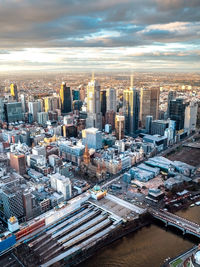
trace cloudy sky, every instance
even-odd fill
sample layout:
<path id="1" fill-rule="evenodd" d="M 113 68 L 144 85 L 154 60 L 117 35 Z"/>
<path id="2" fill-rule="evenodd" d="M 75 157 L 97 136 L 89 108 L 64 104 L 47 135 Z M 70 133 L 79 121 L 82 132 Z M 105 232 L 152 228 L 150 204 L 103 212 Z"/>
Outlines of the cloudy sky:
<path id="1" fill-rule="evenodd" d="M 190 71 L 200 71 L 200 0 L 0 0 L 0 71 L 39 70 L 76 70 L 80 71 L 95 70 L 117 70 L 122 71 L 131 70 Z"/>

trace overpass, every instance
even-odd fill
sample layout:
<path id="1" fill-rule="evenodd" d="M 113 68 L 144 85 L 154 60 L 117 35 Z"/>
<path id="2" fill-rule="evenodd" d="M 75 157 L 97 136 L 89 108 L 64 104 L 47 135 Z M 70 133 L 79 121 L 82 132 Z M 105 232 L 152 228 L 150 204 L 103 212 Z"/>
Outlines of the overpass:
<path id="1" fill-rule="evenodd" d="M 181 230 L 182 230 L 183 234 L 190 234 L 199 238 L 200 238 L 200 225 L 199 225 L 184 218 L 183 218 L 171 213 L 160 209 L 161 210 L 150 208 L 149 211 L 152 216 L 157 219 L 164 222 L 166 227 L 169 226 L 173 226 Z"/>

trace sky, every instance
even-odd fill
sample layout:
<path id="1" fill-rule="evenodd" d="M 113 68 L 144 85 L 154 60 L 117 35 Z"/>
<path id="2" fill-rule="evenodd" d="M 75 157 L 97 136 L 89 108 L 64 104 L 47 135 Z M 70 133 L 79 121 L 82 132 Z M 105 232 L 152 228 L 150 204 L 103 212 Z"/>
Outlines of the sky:
<path id="1" fill-rule="evenodd" d="M 200 0 L 0 0 L 0 72 L 15 71 L 63 71 L 67 70 L 88 71 L 95 70 L 112 71 L 142 70 L 149 71 L 200 71 Z"/>

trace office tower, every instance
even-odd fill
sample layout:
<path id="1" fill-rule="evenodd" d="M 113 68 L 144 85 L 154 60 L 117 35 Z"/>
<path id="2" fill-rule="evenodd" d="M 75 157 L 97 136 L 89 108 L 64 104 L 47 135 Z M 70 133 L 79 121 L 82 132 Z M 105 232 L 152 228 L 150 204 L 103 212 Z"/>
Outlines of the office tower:
<path id="1" fill-rule="evenodd" d="M 44 100 L 44 111 L 47 112 L 51 111 L 55 111 L 55 110 L 60 108 L 59 101 L 60 103 L 60 97 L 56 96 L 51 96 L 49 97 L 45 97 Z"/>
<path id="2" fill-rule="evenodd" d="M 166 119 L 170 118 L 169 117 L 170 109 L 170 105 L 171 101 L 176 99 L 177 93 L 176 91 L 170 90 L 168 93 L 168 99 L 167 114 L 167 118 Z"/>
<path id="3" fill-rule="evenodd" d="M 184 127 L 185 108 L 187 106 L 184 104 L 184 100 L 180 98 L 178 98 L 175 100 L 170 101 L 170 106 L 169 115 L 170 119 L 176 121 L 176 130 L 178 131 L 183 129 Z"/>
<path id="4" fill-rule="evenodd" d="M 82 141 L 85 146 L 87 143 L 88 148 L 91 148 L 98 149 L 102 148 L 102 132 L 97 129 L 99 128 L 89 128 L 82 131 Z"/>
<path id="5" fill-rule="evenodd" d="M 87 113 L 86 126 L 87 128 L 94 127 L 99 129 L 100 131 L 102 128 L 102 115 L 101 111 L 100 94 L 100 86 L 96 80 L 94 79 L 93 79 L 88 83 L 87 90 Z"/>
<path id="6" fill-rule="evenodd" d="M 70 87 L 68 87 L 67 88 L 66 83 L 63 82 L 61 85 L 60 93 L 61 103 L 61 112 L 64 114 L 68 113 L 72 111 L 72 100 Z"/>
<path id="7" fill-rule="evenodd" d="M 20 187 L 18 186 L 11 186 L 7 187 L 2 188 L 1 197 L 2 200 L 5 217 L 8 219 L 13 216 L 17 217 L 18 218 L 23 216 L 24 215 L 24 211 L 22 195 L 22 191 Z"/>
<path id="8" fill-rule="evenodd" d="M 82 85 L 80 85 L 79 88 L 80 96 L 79 96 L 81 101 L 84 102 L 86 97 L 86 91 L 84 86 Z"/>
<path id="9" fill-rule="evenodd" d="M 5 117 L 4 109 L 4 105 L 3 98 L 0 98 L 0 120 L 3 121 L 4 121 Z"/>
<path id="10" fill-rule="evenodd" d="M 185 110 L 185 114 L 184 129 L 188 130 L 189 131 L 195 131 L 196 127 L 197 117 L 198 104 L 193 102 L 192 102 L 187 106 L 186 106 Z"/>
<path id="11" fill-rule="evenodd" d="M 35 102 L 28 102 L 28 105 L 29 113 L 32 114 L 33 121 L 37 121 L 37 116 L 38 112 L 41 112 L 41 102 L 37 101 Z"/>
<path id="12" fill-rule="evenodd" d="M 24 154 L 12 153 L 10 153 L 10 164 L 11 168 L 15 169 L 20 175 L 24 175 L 26 172 L 26 159 Z"/>
<path id="13" fill-rule="evenodd" d="M 116 129 L 115 128 L 115 120 L 116 112 L 112 110 L 110 110 L 106 112 L 105 119 L 105 124 L 110 124 L 112 126 L 112 130 Z"/>
<path id="14" fill-rule="evenodd" d="M 102 116 L 105 116 L 107 103 L 106 102 L 106 90 L 101 90 L 100 92 L 100 96 L 101 110 Z"/>
<path id="15" fill-rule="evenodd" d="M 153 135 L 157 134 L 158 135 L 164 136 L 165 131 L 169 126 L 169 121 L 161 120 L 153 120 L 151 124 L 151 132 L 149 132 Z"/>
<path id="16" fill-rule="evenodd" d="M 124 116 L 116 115 L 115 120 L 115 124 L 116 138 L 119 140 L 123 139 L 124 137 L 125 121 L 125 117 Z"/>
<path id="17" fill-rule="evenodd" d="M 45 125 L 48 120 L 48 113 L 46 112 L 38 112 L 37 115 L 37 120 L 38 124 L 43 125 Z"/>
<path id="18" fill-rule="evenodd" d="M 71 198 L 72 194 L 72 187 L 70 179 L 64 176 L 59 174 L 60 173 L 56 173 L 56 174 L 51 175 L 50 179 L 51 185 L 51 187 L 58 192 L 62 193 L 64 197 L 64 200 Z"/>
<path id="19" fill-rule="evenodd" d="M 80 111 L 82 107 L 83 103 L 81 100 L 77 100 L 73 101 L 73 110 L 77 110 Z"/>
<path id="20" fill-rule="evenodd" d="M 11 102 L 9 103 L 5 103 L 4 106 L 5 118 L 8 123 L 13 122 L 22 121 L 24 118 L 23 119 L 22 103 L 20 102 Z"/>
<path id="21" fill-rule="evenodd" d="M 145 120 L 147 115 L 153 116 L 154 121 L 155 120 L 158 119 L 159 111 L 159 104 L 160 92 L 160 88 L 141 88 L 140 95 L 140 120 L 142 124 L 143 128 L 145 125 Z"/>
<path id="22" fill-rule="evenodd" d="M 107 111 L 115 111 L 115 112 L 117 111 L 116 96 L 116 90 L 112 88 L 109 88 L 106 93 L 107 99 Z"/>
<path id="23" fill-rule="evenodd" d="M 72 91 L 73 101 L 78 100 L 80 100 L 80 91 L 78 90 L 74 90 Z"/>
<path id="24" fill-rule="evenodd" d="M 139 120 L 140 102 L 139 93 L 137 89 L 132 87 L 133 85 L 131 81 L 131 87 L 123 92 L 123 104 L 125 119 L 125 134 L 130 135 L 135 135 L 137 130 L 138 130 L 139 124 Z"/>
<path id="25" fill-rule="evenodd" d="M 153 116 L 148 115 L 147 117 L 146 115 L 145 124 L 145 128 L 147 133 L 150 134 L 151 132 L 151 124 L 153 120 Z"/>
<path id="26" fill-rule="evenodd" d="M 26 99 L 24 94 L 22 94 L 21 93 L 20 98 L 22 105 L 22 109 L 25 114 L 26 110 Z"/>
<path id="27" fill-rule="evenodd" d="M 18 94 L 17 85 L 12 83 L 10 86 L 10 91 L 11 95 L 14 99 L 15 100 L 18 102 Z"/>

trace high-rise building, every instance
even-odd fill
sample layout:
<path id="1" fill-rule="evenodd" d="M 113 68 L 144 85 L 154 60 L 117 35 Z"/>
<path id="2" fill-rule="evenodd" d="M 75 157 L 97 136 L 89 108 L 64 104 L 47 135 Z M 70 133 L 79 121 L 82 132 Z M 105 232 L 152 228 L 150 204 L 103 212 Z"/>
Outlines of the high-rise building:
<path id="1" fill-rule="evenodd" d="M 184 124 L 185 110 L 186 104 L 185 104 L 183 99 L 179 98 L 178 98 L 175 100 L 170 101 L 170 106 L 169 115 L 170 119 L 176 121 L 176 130 L 178 131 L 183 129 L 184 128 Z"/>
<path id="2" fill-rule="evenodd" d="M 72 111 L 72 99 L 70 87 L 68 87 L 67 88 L 66 83 L 63 82 L 61 85 L 60 93 L 61 103 L 61 112 L 64 114 L 68 113 Z"/>
<path id="3" fill-rule="evenodd" d="M 153 116 L 148 115 L 147 117 L 146 115 L 145 124 L 145 128 L 147 133 L 150 134 L 151 132 L 151 125 L 153 120 Z"/>
<path id="4" fill-rule="evenodd" d="M 185 110 L 185 114 L 184 129 L 190 131 L 195 131 L 196 127 L 197 117 L 198 104 L 193 102 L 192 102 L 187 106 L 186 106 Z"/>
<path id="5" fill-rule="evenodd" d="M 94 127 L 99 129 L 100 131 L 102 128 L 102 115 L 101 111 L 100 94 L 100 86 L 96 80 L 94 79 L 93 79 L 88 83 L 87 90 L 87 112 L 86 127 L 89 128 Z"/>
<path id="6" fill-rule="evenodd" d="M 14 169 L 21 175 L 25 174 L 26 172 L 26 159 L 24 154 L 10 153 L 10 166 Z"/>
<path id="7" fill-rule="evenodd" d="M 48 113 L 46 112 L 38 112 L 37 115 L 37 120 L 38 124 L 43 125 L 45 125 L 48 120 Z"/>
<path id="8" fill-rule="evenodd" d="M 88 148 L 91 148 L 98 149 L 102 148 L 102 132 L 97 129 L 99 128 L 89 128 L 82 131 L 82 141 L 85 146 L 87 143 Z"/>
<path id="9" fill-rule="evenodd" d="M 168 93 L 168 102 L 167 111 L 167 115 L 166 119 L 168 119 L 169 118 L 170 110 L 171 101 L 176 99 L 177 93 L 176 91 L 170 90 Z"/>
<path id="10" fill-rule="evenodd" d="M 23 216 L 24 215 L 24 211 L 22 195 L 22 191 L 20 187 L 18 186 L 11 186 L 7 187 L 7 186 L 3 188 L 1 194 L 1 198 L 2 200 L 5 217 L 8 219 L 13 216 L 15 216 L 18 218 Z"/>
<path id="11" fill-rule="evenodd" d="M 84 86 L 82 85 L 80 85 L 79 88 L 80 96 L 79 96 L 81 101 L 84 102 L 86 97 L 86 91 Z"/>
<path id="12" fill-rule="evenodd" d="M 4 106 L 5 118 L 8 123 L 12 122 L 23 121 L 24 117 L 23 118 L 22 103 L 20 102 L 11 102 L 9 103 L 5 103 Z"/>
<path id="13" fill-rule="evenodd" d="M 112 130 L 116 129 L 115 128 L 115 120 L 116 112 L 112 110 L 110 110 L 106 112 L 105 119 L 105 124 L 110 124 L 112 126 Z"/>
<path id="14" fill-rule="evenodd" d="M 154 120 L 158 119 L 159 111 L 159 104 L 160 92 L 160 88 L 141 88 L 140 95 L 140 120 L 142 124 L 143 128 L 145 125 L 146 116 L 150 115 L 151 117 L 152 115 Z"/>
<path id="15" fill-rule="evenodd" d="M 45 97 L 44 100 L 44 110 L 45 112 L 54 111 L 60 107 L 59 103 L 60 101 L 60 97 L 56 96 L 51 96 L 49 97 Z"/>
<path id="16" fill-rule="evenodd" d="M 100 92 L 100 96 L 101 110 L 102 116 L 105 116 L 107 104 L 106 97 L 106 90 L 101 90 Z"/>
<path id="17" fill-rule="evenodd" d="M 107 97 L 107 107 L 106 105 L 107 111 L 115 111 L 115 112 L 117 111 L 116 96 L 116 90 L 114 88 L 110 88 L 106 91 Z"/>
<path id="18" fill-rule="evenodd" d="M 78 90 L 74 90 L 72 91 L 73 101 L 78 100 L 80 100 L 80 91 Z"/>
<path id="19" fill-rule="evenodd" d="M 169 126 L 169 121 L 163 120 L 153 120 L 151 124 L 151 132 L 149 132 L 153 135 L 157 134 L 158 135 L 164 136 L 165 131 Z"/>
<path id="20" fill-rule="evenodd" d="M 116 115 L 115 120 L 115 126 L 116 136 L 118 140 L 120 140 L 124 138 L 125 121 L 125 117 L 124 116 Z"/>
<path id="21" fill-rule="evenodd" d="M 10 91 L 11 95 L 14 99 L 15 100 L 18 102 L 18 94 L 17 85 L 12 83 L 10 86 Z"/>
<path id="22" fill-rule="evenodd" d="M 33 115 L 32 116 L 33 121 L 37 121 L 37 116 L 38 112 L 41 112 L 41 102 L 37 101 L 35 102 L 28 102 L 28 105 L 29 113 Z"/>
<path id="23" fill-rule="evenodd" d="M 22 105 L 22 109 L 25 114 L 26 110 L 26 99 L 24 94 L 22 94 L 21 93 L 20 98 Z"/>
<path id="24" fill-rule="evenodd" d="M 125 119 L 125 134 L 130 135 L 135 135 L 137 130 L 138 130 L 139 125 L 139 121 L 140 103 L 139 92 L 133 86 L 131 81 L 131 87 L 123 92 L 123 104 Z"/>

